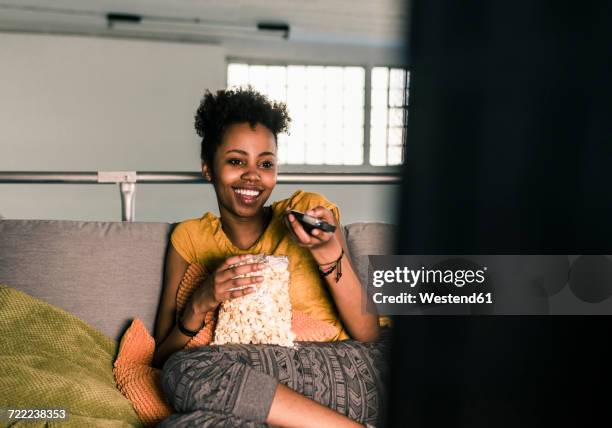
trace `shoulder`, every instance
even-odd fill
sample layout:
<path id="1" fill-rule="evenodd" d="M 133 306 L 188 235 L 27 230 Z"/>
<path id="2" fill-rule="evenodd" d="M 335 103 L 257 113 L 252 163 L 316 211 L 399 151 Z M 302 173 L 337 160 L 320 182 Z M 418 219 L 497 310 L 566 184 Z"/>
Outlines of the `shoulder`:
<path id="1" fill-rule="evenodd" d="M 335 207 L 335 205 L 331 202 L 322 194 L 315 192 L 307 192 L 302 190 L 298 190 L 292 194 L 289 198 L 277 201 L 272 205 L 276 207 L 282 208 L 283 210 L 289 206 L 297 210 L 306 210 L 321 205 L 327 207 Z"/>
<path id="2" fill-rule="evenodd" d="M 206 240 L 212 233 L 212 223 L 215 217 L 210 213 L 206 213 L 202 217 L 185 220 L 177 224 L 174 228 L 171 234 L 170 241 L 177 252 L 187 261 L 193 263 L 197 258 L 197 250 L 201 245 L 202 239 Z"/>
<path id="3" fill-rule="evenodd" d="M 202 217 L 189 219 L 182 221 L 175 226 L 173 230 L 172 235 L 182 235 L 197 232 L 203 228 L 210 224 L 210 219 L 211 213 L 205 213 Z"/>

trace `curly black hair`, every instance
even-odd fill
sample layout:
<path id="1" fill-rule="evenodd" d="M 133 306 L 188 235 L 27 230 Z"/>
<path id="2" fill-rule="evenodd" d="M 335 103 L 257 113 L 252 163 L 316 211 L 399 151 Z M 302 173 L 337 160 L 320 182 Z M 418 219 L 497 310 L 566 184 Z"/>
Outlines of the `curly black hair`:
<path id="1" fill-rule="evenodd" d="M 198 135 L 202 137 L 201 148 L 201 159 L 212 169 L 215 152 L 221 143 L 225 131 L 230 125 L 248 122 L 253 129 L 258 123 L 267 127 L 274 136 L 276 141 L 278 133 L 287 132 L 291 120 L 288 113 L 286 104 L 281 102 L 273 102 L 264 95 L 256 91 L 249 85 L 245 88 L 219 90 L 214 94 L 207 90 L 201 101 L 195 117 L 195 128 Z"/>

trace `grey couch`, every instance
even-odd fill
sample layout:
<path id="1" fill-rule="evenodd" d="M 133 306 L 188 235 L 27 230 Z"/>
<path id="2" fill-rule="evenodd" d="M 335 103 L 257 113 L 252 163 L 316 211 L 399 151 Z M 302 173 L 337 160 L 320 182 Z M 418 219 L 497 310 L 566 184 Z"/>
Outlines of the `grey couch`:
<path id="1" fill-rule="evenodd" d="M 162 288 L 164 257 L 173 224 L 136 222 L 132 223 L 28 220 L 0 220 L 0 283 L 9 285 L 66 310 L 74 314 L 112 339 L 118 340 L 132 318 L 140 318 L 152 334 Z M 345 237 L 362 281 L 367 273 L 367 260 L 364 256 L 370 254 L 391 254 L 394 226 L 382 223 L 355 223 L 345 226 Z"/>

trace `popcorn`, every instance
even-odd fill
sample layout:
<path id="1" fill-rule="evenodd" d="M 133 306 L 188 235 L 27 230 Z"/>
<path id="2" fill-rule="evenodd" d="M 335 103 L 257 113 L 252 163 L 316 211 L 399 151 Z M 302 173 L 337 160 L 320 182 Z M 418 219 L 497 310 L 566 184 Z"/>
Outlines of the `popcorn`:
<path id="1" fill-rule="evenodd" d="M 268 256 L 261 254 L 252 256 L 249 260 L 241 262 L 237 265 L 256 262 L 264 262 L 267 266 L 259 272 L 253 272 L 240 276 L 263 276 L 264 280 L 256 286 L 255 291 L 244 296 L 224 301 L 221 305 L 219 312 L 212 345 L 220 345 L 228 343 L 257 344 L 274 344 L 289 347 L 294 347 L 295 334 L 292 330 L 292 309 L 289 294 L 289 283 L 288 258 L 284 256 Z"/>

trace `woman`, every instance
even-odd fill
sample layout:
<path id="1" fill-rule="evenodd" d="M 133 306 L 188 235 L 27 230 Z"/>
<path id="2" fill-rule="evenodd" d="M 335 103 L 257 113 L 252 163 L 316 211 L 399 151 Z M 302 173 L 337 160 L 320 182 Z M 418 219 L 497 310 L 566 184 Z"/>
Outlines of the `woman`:
<path id="1" fill-rule="evenodd" d="M 154 365 L 160 367 L 165 361 L 162 382 L 167 399 L 179 413 L 165 420 L 162 426 L 264 426 L 268 424 L 281 426 L 352 427 L 361 425 L 345 415 L 367 422 L 378 421 L 381 410 L 371 403 L 381 391 L 385 347 L 375 341 L 379 338 L 378 316 L 361 311 L 362 288 L 352 266 L 340 226 L 332 233 L 315 230 L 310 235 L 288 211 L 294 208 L 339 226 L 339 210 L 321 195 L 299 191 L 287 199 L 264 206 L 277 182 L 277 134 L 287 130 L 290 120 L 284 103 L 271 103 L 266 97 L 250 89 L 207 92 L 196 114 L 196 130 L 202 138 L 202 174 L 214 185 L 221 218 L 207 212 L 202 218 L 182 222 L 173 231 L 166 261 L 164 290 L 156 324 L 156 347 Z M 288 255 L 290 262 L 292 308 L 335 327 L 336 334 L 330 338 L 335 344 L 310 342 L 297 350 L 275 346 L 257 345 L 206 346 L 179 353 L 191 336 L 201 329 L 207 312 L 215 310 L 221 302 L 254 292 L 263 276 L 234 277 L 249 272 L 256 272 L 263 267 L 254 263 L 232 267 L 248 254 Z M 204 284 L 194 293 L 175 324 L 177 288 L 190 263 L 201 263 L 211 272 Z M 347 371 L 354 374 L 345 380 Z"/>

